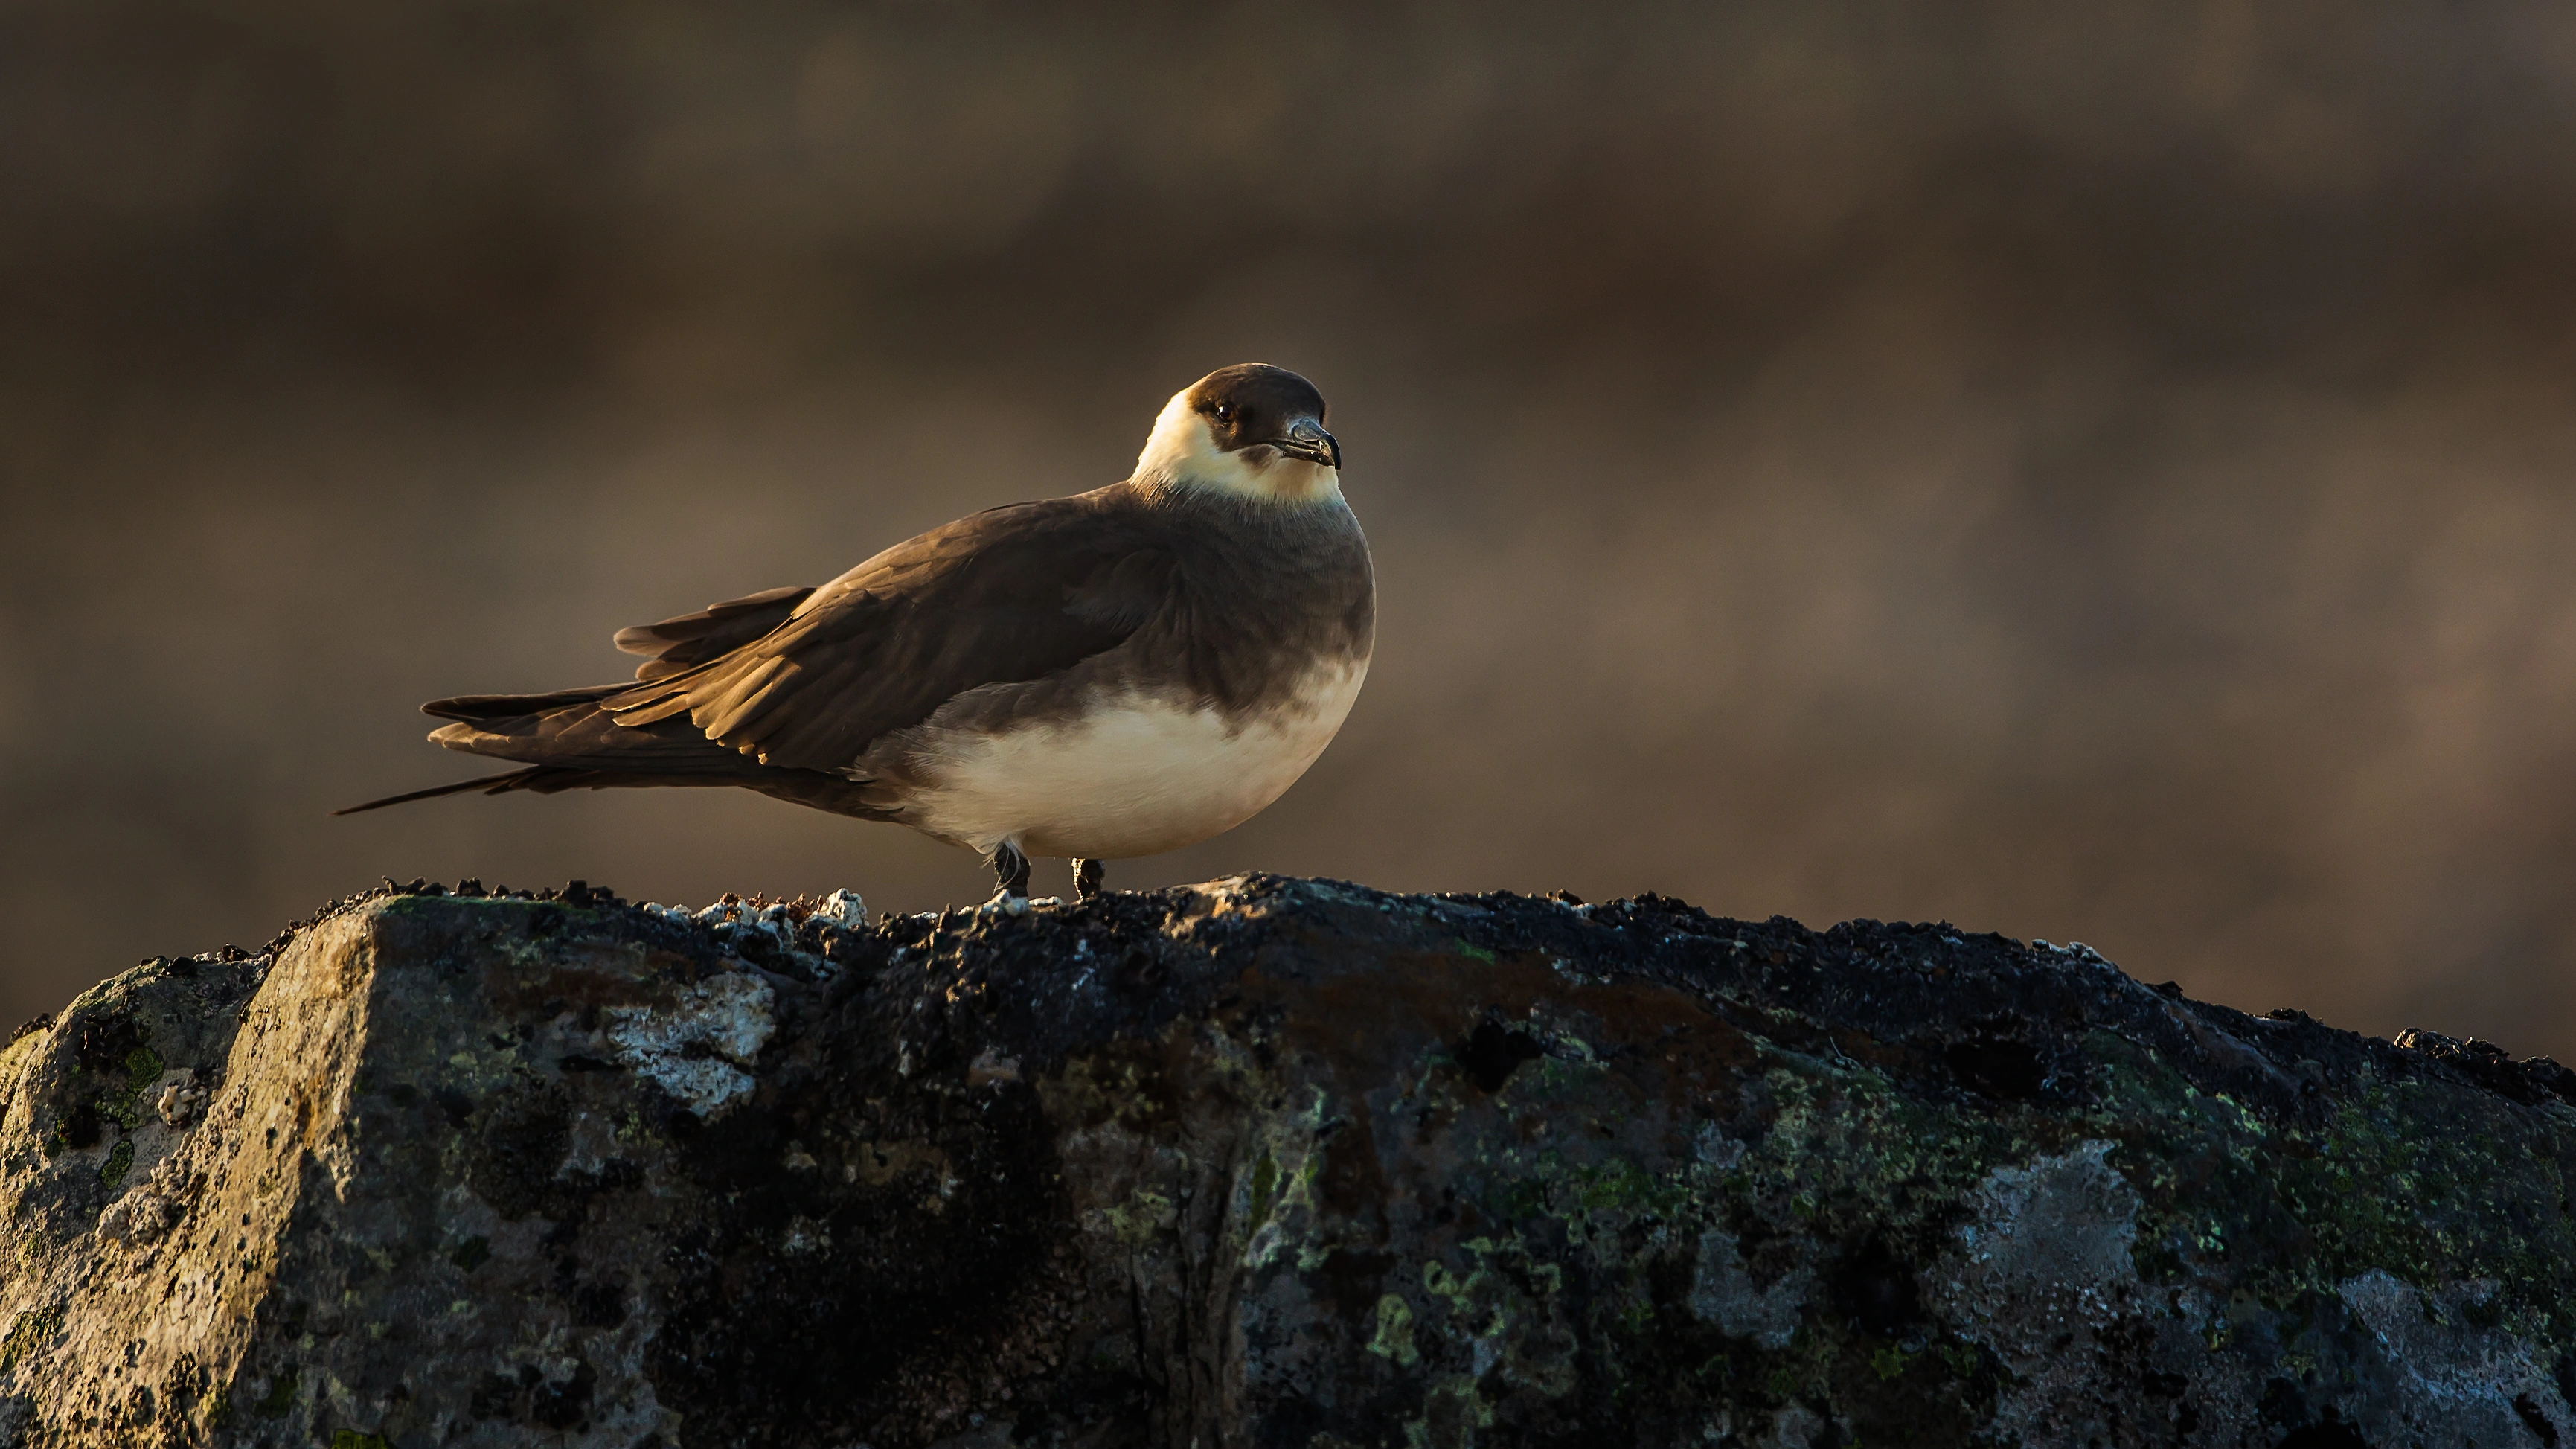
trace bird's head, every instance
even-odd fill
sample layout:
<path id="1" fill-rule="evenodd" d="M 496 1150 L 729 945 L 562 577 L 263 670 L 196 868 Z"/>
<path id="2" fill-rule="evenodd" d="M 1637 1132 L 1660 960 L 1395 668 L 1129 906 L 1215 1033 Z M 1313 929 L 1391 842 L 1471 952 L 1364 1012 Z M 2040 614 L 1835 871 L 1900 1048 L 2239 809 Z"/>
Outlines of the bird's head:
<path id="1" fill-rule="evenodd" d="M 1282 503 L 1322 501 L 1339 497 L 1340 448 L 1325 426 L 1327 403 L 1313 385 L 1297 373 L 1267 364 L 1249 363 L 1220 368 L 1175 395 L 1159 415 L 1138 461 L 1137 476 L 1167 486 L 1198 488 Z"/>

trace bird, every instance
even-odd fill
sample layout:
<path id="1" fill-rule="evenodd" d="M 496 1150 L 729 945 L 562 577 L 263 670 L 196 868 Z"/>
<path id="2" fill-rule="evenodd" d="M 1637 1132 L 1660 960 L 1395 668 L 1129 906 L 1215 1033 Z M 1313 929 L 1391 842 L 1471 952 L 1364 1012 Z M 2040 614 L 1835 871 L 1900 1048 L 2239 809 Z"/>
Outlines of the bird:
<path id="1" fill-rule="evenodd" d="M 1375 575 L 1365 536 L 1341 489 L 1342 454 L 1320 392 L 1303 375 L 1275 365 L 1224 366 L 1174 394 L 1156 417 L 1130 477 L 1097 490 L 982 510 L 886 549 L 823 585 L 769 589 L 614 635 L 617 650 L 644 657 L 632 680 L 531 694 L 458 695 L 421 706 L 446 722 L 427 737 L 445 748 L 517 763 L 522 768 L 368 801 L 338 816 L 475 790 L 490 795 L 627 787 L 733 786 L 858 820 L 893 822 L 982 855 L 997 877 L 993 904 L 1025 903 L 1033 857 L 1071 859 L 1077 901 L 1105 890 L 1105 862 L 1176 850 L 1233 828 L 1268 806 L 1302 776 L 1338 732 L 1367 678 L 1375 637 Z"/>

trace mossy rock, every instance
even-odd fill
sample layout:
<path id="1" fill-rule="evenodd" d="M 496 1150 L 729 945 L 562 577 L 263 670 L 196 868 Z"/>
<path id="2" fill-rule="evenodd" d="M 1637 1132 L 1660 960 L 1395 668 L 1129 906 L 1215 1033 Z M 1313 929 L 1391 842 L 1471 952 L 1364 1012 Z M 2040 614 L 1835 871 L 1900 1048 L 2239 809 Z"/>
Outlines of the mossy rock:
<path id="1" fill-rule="evenodd" d="M 1724 921 L 1655 896 L 1620 902 L 1389 895 L 1331 882 L 1248 877 L 1195 888 L 847 926 L 793 911 L 714 925 L 580 890 L 545 899 L 390 890 L 342 904 L 261 955 L 151 963 L 101 986 L 1 1054 L 0 1444 L 802 1446 L 1237 1444 L 1270 1446 L 2056 1444 L 2553 1444 L 2576 1427 L 2568 1181 L 2576 1160 L 2576 1075 L 2423 1034 L 2404 1049 L 2283 1013 L 2257 1019 L 2140 985 L 2095 955 L 1929 926 Z"/>

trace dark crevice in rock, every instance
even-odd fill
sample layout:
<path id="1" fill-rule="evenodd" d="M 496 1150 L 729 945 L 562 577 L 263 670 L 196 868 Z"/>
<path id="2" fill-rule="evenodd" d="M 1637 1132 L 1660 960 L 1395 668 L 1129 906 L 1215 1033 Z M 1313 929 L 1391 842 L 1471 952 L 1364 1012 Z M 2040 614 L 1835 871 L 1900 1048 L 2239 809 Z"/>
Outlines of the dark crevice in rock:
<path id="1" fill-rule="evenodd" d="M 1536 1040 L 1524 1031 L 1506 1029 L 1495 1022 L 1480 1022 L 1459 1051 L 1461 1064 L 1478 1089 L 1489 1094 L 1499 1091 L 1520 1063 L 1538 1059 L 1544 1053 Z"/>

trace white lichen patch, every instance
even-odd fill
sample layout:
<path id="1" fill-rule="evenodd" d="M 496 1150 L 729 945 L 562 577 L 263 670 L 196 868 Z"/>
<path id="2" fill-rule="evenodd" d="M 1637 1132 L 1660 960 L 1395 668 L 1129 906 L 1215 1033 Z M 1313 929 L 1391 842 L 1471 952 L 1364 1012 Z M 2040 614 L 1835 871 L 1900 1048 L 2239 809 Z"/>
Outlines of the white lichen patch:
<path id="1" fill-rule="evenodd" d="M 845 889 L 837 889 L 827 895 L 810 917 L 847 930 L 858 930 L 866 927 L 868 918 L 866 905 L 859 893 Z"/>
<path id="2" fill-rule="evenodd" d="M 1765 1287 L 1757 1285 L 1734 1235 L 1713 1228 L 1700 1235 L 1698 1256 L 1688 1303 L 1693 1314 L 1732 1338 L 1750 1339 L 1761 1347 L 1776 1349 L 1787 1345 L 1796 1332 L 1813 1276 L 1805 1267 L 1790 1270 Z"/>
<path id="3" fill-rule="evenodd" d="M 1748 1147 L 1743 1141 L 1726 1136 L 1714 1122 L 1702 1122 L 1692 1136 L 1693 1153 L 1698 1161 L 1717 1172 L 1731 1172 L 1744 1158 Z"/>
<path id="4" fill-rule="evenodd" d="M 792 951 L 795 946 L 795 924 L 786 905 L 780 902 L 758 907 L 736 898 L 729 897 L 696 913 L 694 920 L 718 932 L 720 938 L 728 933 L 757 932 L 767 937 L 771 945 L 780 950 Z"/>
<path id="5" fill-rule="evenodd" d="M 2113 1302 L 2136 1279 L 2133 1256 L 2139 1198 L 2123 1176 L 2104 1159 L 2114 1144 L 2090 1140 L 2066 1155 L 2038 1158 L 2025 1167 L 1997 1167 L 1968 1197 L 1974 1220 L 1960 1229 L 1959 1300 L 1976 1318 L 1995 1327 L 1997 1348 L 2036 1351 L 2073 1320 L 2099 1326 L 2117 1312 Z"/>
<path id="6" fill-rule="evenodd" d="M 619 1157 L 628 1149 L 619 1137 L 621 1122 L 610 1114 L 585 1110 L 573 1112 L 568 1125 L 567 1154 L 558 1170 L 558 1175 L 601 1172 L 610 1161 Z"/>
<path id="7" fill-rule="evenodd" d="M 2338 1284 L 2336 1293 L 2382 1353 L 2395 1390 L 2395 1422 L 2359 1426 L 2377 1442 L 2401 1440 L 2503 1444 L 2532 1442 L 2531 1414 L 2546 1419 L 2561 1440 L 2576 1427 L 2576 1415 L 2561 1393 L 2551 1366 L 2530 1344 L 2500 1329 L 2472 1326 L 2492 1304 L 2497 1285 L 2482 1281 L 2449 1285 L 2431 1296 L 2375 1267 Z"/>
<path id="8" fill-rule="evenodd" d="M 2099 1357 L 2091 1348 L 2114 1320 L 2134 1311 L 2136 1222 L 2141 1200 L 2124 1176 L 2105 1160 L 2115 1144 L 2095 1139 L 2061 1155 L 2040 1157 L 2021 1167 L 1997 1167 L 1965 1196 L 1973 1220 L 1957 1230 L 1955 1256 L 1924 1285 L 1962 1336 L 1991 1348 L 2015 1377 L 1993 1421 L 2029 1442 L 2123 1442 L 2106 1426 L 2083 1422 L 2086 1385 Z"/>
<path id="9" fill-rule="evenodd" d="M 712 1119 L 757 1085 L 749 1068 L 774 1030 L 775 991 L 766 980 L 752 973 L 725 973 L 679 989 L 673 1004 L 664 1007 L 630 1006 L 610 1009 L 607 1033 L 622 1062 L 680 1100 L 701 1118 Z"/>
<path id="10" fill-rule="evenodd" d="M 832 1240 L 826 1226 L 800 1214 L 792 1218 L 780 1238 L 780 1251 L 789 1256 L 812 1256 L 828 1253 Z"/>
<path id="11" fill-rule="evenodd" d="M 156 1112 L 164 1124 L 173 1129 L 183 1129 L 190 1125 L 201 1115 L 208 1098 L 207 1090 L 195 1083 L 195 1071 L 191 1068 L 180 1068 L 165 1075 L 165 1083 L 154 1097 Z"/>
<path id="12" fill-rule="evenodd" d="M 1836 1442 L 1840 1440 L 1828 1436 L 1826 1431 L 1832 1426 L 1804 1406 L 1790 1405 L 1776 1410 L 1772 1416 L 1767 1435 L 1758 1441 L 1763 1449 L 1812 1449 L 1819 1441 Z"/>

